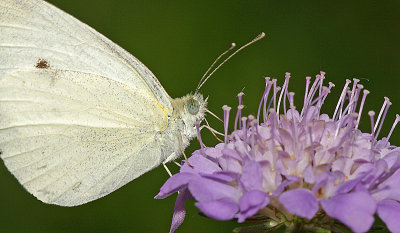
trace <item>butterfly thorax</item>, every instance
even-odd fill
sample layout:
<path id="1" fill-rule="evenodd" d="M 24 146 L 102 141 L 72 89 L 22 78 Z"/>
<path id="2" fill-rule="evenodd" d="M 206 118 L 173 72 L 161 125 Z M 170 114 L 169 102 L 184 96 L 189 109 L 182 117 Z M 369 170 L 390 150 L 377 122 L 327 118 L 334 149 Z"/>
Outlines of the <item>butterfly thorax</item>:
<path id="1" fill-rule="evenodd" d="M 168 158 L 166 162 L 173 160 L 177 158 L 181 155 L 181 151 L 185 149 L 189 144 L 192 139 L 197 136 L 196 124 L 200 124 L 200 122 L 204 119 L 204 115 L 207 103 L 203 98 L 202 94 L 197 93 L 193 94 L 189 94 L 183 97 L 170 100 L 173 108 L 173 112 L 169 120 L 168 128 L 162 133 L 166 143 L 164 148 L 164 153 L 175 153 L 175 156 Z M 166 145 L 167 143 L 170 145 Z"/>

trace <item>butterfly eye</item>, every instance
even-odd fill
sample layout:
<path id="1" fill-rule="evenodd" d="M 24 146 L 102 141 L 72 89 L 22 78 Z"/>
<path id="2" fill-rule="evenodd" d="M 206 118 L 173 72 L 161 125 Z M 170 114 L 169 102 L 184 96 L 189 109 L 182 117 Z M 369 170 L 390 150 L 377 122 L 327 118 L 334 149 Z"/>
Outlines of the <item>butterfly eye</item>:
<path id="1" fill-rule="evenodd" d="M 192 98 L 190 99 L 189 99 L 186 105 L 187 108 L 190 114 L 195 115 L 199 112 L 200 105 L 199 101 L 196 100 Z"/>

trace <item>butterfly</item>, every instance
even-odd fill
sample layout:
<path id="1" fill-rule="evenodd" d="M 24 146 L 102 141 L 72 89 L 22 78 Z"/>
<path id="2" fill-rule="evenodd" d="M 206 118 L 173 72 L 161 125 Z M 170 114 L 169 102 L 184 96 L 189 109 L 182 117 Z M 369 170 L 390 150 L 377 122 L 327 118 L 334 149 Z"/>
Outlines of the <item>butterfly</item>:
<path id="1" fill-rule="evenodd" d="M 204 118 L 207 102 L 198 91 L 180 98 L 171 98 L 151 71 L 135 57 L 92 28 L 52 5 L 42 0 L 1 0 L 0 5 L 0 155 L 8 169 L 27 191 L 43 202 L 64 206 L 76 206 L 98 199 L 110 193 L 157 166 L 174 160 L 180 156 L 196 133 L 195 125 L 200 123 Z"/>

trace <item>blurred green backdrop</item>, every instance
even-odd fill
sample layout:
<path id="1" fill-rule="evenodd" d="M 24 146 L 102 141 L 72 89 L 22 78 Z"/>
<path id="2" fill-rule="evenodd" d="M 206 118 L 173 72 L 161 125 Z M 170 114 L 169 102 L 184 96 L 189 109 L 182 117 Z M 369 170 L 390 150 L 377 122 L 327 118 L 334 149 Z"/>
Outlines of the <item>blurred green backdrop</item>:
<path id="1" fill-rule="evenodd" d="M 304 91 L 304 76 L 313 76 L 321 70 L 327 72 L 327 80 L 336 83 L 335 91 L 327 99 L 326 111 L 332 114 L 340 91 L 346 78 L 360 78 L 365 87 L 371 91 L 365 109 L 379 111 L 384 96 L 388 96 L 393 103 L 381 135 L 386 135 L 395 117 L 395 113 L 400 113 L 400 96 L 399 92 L 400 76 L 399 56 L 400 46 L 400 0 L 386 1 L 367 0 L 349 1 L 239 1 L 235 0 L 213 1 L 209 0 L 195 1 L 180 0 L 176 1 L 96 0 L 49 0 L 55 5 L 96 29 L 133 54 L 152 70 L 172 97 L 179 97 L 194 90 L 201 76 L 215 58 L 233 42 L 242 45 L 263 31 L 267 34 L 266 38 L 240 53 L 220 69 L 201 90 L 203 94 L 209 97 L 209 109 L 220 115 L 222 105 L 236 106 L 236 94 L 244 89 L 247 114 L 255 113 L 263 90 L 265 76 L 277 77 L 281 85 L 285 71 L 292 73 L 290 89 L 297 92 L 296 99 L 301 101 Z M 153 170 L 106 197 L 78 207 L 68 208 L 43 204 L 24 190 L 1 163 L 0 168 L 0 232 L 168 232 L 176 195 L 163 200 L 152 199 L 168 176 L 162 167 Z M 185 222 L 176 232 L 229 232 L 238 224 L 234 222 L 218 222 L 199 216 L 192 203 L 187 203 L 188 211 Z M 395 132 L 391 140 L 393 144 L 400 145 L 400 126 Z M 361 128 L 369 132 L 369 120 L 364 111 Z M 204 130 L 205 143 L 212 146 L 216 141 Z M 187 150 L 188 154 L 200 146 L 196 140 Z M 221 129 L 221 124 L 209 117 L 214 128 Z M 176 165 L 168 164 L 172 171 L 177 171 Z"/>

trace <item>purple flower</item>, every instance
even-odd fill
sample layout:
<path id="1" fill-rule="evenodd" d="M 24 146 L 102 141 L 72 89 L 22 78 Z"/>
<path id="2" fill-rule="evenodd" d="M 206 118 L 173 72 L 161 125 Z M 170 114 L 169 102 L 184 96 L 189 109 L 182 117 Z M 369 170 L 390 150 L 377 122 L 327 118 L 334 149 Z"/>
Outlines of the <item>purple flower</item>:
<path id="1" fill-rule="evenodd" d="M 188 160 L 193 167 L 183 163 L 179 173 L 169 178 L 161 188 L 156 198 L 164 198 L 180 190 L 176 203 L 170 232 L 174 231 L 183 221 L 185 214 L 184 201 L 194 199 L 199 210 L 208 217 L 219 220 L 229 220 L 237 217 L 239 223 L 257 214 L 263 215 L 291 229 L 299 224 L 310 229 L 314 227 L 332 230 L 334 220 L 338 220 L 355 232 L 368 232 L 374 221 L 374 214 L 378 215 L 392 232 L 399 232 L 400 206 L 400 148 L 389 144 L 389 140 L 400 119 L 398 114 L 388 135 L 379 140 L 378 138 L 391 103 L 386 96 L 383 105 L 376 119 L 373 111 L 368 112 L 371 124 L 371 132 L 361 132 L 358 128 L 366 99 L 370 91 L 364 90 L 357 79 L 346 81 L 331 117 L 321 113 L 321 107 L 334 85 L 330 83 L 324 87 L 325 74 L 321 72 L 312 83 L 310 77 L 306 77 L 306 88 L 302 109 L 297 111 L 294 102 L 294 93 L 288 91 L 290 74 L 286 74 L 283 86 L 278 88 L 275 79 L 266 78 L 265 90 L 262 96 L 257 116 L 242 117 L 242 92 L 239 96 L 239 103 L 232 133 L 228 134 L 228 127 L 230 108 L 224 105 L 224 142 L 212 147 L 202 148 L 194 152 Z"/>

